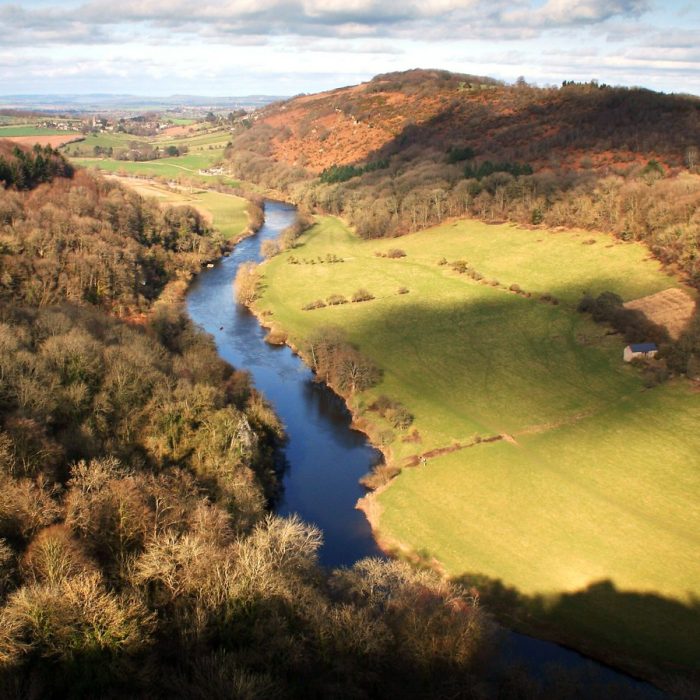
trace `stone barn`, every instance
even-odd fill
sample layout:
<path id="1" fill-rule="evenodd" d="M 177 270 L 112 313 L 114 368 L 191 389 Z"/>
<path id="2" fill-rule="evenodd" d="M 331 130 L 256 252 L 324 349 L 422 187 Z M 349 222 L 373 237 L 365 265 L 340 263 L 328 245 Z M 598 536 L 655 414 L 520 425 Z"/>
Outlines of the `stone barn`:
<path id="1" fill-rule="evenodd" d="M 633 359 L 644 358 L 650 359 L 656 357 L 658 350 L 656 343 L 639 343 L 637 344 L 631 344 L 625 347 L 623 354 L 623 358 L 625 362 L 631 362 Z"/>

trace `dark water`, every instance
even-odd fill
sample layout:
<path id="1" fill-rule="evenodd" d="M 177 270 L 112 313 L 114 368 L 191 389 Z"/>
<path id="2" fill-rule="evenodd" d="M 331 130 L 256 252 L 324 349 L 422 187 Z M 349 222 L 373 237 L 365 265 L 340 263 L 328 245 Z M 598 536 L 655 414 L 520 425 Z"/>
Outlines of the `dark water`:
<path id="1" fill-rule="evenodd" d="M 249 371 L 256 386 L 271 403 L 284 424 L 288 437 L 285 453 L 287 463 L 283 479 L 284 495 L 276 510 L 283 515 L 298 513 L 304 521 L 318 525 L 324 533 L 324 543 L 320 553 L 321 562 L 327 566 L 350 566 L 364 556 L 381 556 L 364 515 L 355 508 L 356 500 L 366 493 L 357 482 L 381 457 L 367 442 L 363 434 L 350 429 L 351 418 L 342 400 L 324 386 L 314 381 L 312 373 L 287 347 L 273 347 L 264 342 L 265 332 L 251 313 L 234 301 L 233 282 L 238 266 L 243 262 L 260 260 L 259 248 L 262 241 L 273 238 L 294 221 L 294 206 L 268 201 L 265 208 L 265 223 L 258 234 L 239 243 L 231 255 L 200 274 L 187 295 L 188 310 L 193 321 L 214 337 L 221 356 L 235 367 Z M 509 662 L 521 664 L 537 676 L 554 663 L 598 682 L 623 684 L 643 697 L 658 698 L 663 696 L 650 687 L 555 644 L 508 631 L 503 642 L 502 655 Z"/>
<path id="2" fill-rule="evenodd" d="M 246 239 L 237 245 L 230 257 L 224 259 L 213 268 L 203 271 L 192 286 L 187 298 L 188 309 L 192 319 L 215 338 L 220 355 L 237 368 L 249 371 L 256 386 L 272 404 L 285 426 L 288 437 L 285 453 L 287 463 L 283 480 L 283 497 L 276 510 L 282 515 L 298 513 L 305 521 L 315 523 L 324 532 L 324 544 L 320 553 L 321 562 L 328 566 L 349 565 L 366 556 L 380 555 L 364 515 L 354 507 L 357 501 L 365 492 L 357 481 L 378 461 L 379 455 L 367 442 L 363 434 L 350 429 L 350 415 L 341 399 L 326 387 L 314 381 L 311 371 L 286 347 L 273 347 L 264 342 L 265 333 L 249 310 L 235 302 L 232 284 L 238 267 L 243 261 L 260 261 L 259 250 L 262 241 L 275 237 L 294 220 L 295 208 L 281 203 L 266 202 L 265 224 L 256 236 Z"/>

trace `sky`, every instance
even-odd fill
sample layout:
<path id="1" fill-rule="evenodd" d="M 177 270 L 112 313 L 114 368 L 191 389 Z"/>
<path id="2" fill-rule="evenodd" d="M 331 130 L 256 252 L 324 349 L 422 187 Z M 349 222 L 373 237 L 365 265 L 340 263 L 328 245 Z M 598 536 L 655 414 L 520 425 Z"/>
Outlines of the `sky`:
<path id="1" fill-rule="evenodd" d="M 489 76 L 511 82 L 522 76 L 530 83 L 540 85 L 560 84 L 562 80 L 586 80 L 700 95 L 700 2 L 694 0 L 310 0 L 25 0 L 18 2 L 0 0 L 0 94 L 80 94 L 103 93 L 161 96 L 176 94 L 226 96 L 258 94 L 291 95 L 358 83 L 380 73 L 420 67 Z"/>

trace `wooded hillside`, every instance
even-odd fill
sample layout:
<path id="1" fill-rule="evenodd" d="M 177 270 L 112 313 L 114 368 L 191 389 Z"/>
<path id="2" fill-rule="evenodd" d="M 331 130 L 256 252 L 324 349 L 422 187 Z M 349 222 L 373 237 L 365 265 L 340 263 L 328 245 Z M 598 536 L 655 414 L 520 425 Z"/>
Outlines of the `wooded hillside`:
<path id="1" fill-rule="evenodd" d="M 694 97 L 599 85 L 568 83 L 559 88 L 534 88 L 523 82 L 510 86 L 473 76 L 419 70 L 379 76 L 362 85 L 294 99 L 268 107 L 235 140 L 228 157 L 239 174 L 273 188 L 286 190 L 291 198 L 310 209 L 346 216 L 364 238 L 385 237 L 422 229 L 451 217 L 469 216 L 491 221 L 511 220 L 528 225 L 579 227 L 611 231 L 625 240 L 644 240 L 662 261 L 679 266 L 693 283 L 700 281 L 700 220 L 697 213 L 700 202 L 700 100 Z"/>

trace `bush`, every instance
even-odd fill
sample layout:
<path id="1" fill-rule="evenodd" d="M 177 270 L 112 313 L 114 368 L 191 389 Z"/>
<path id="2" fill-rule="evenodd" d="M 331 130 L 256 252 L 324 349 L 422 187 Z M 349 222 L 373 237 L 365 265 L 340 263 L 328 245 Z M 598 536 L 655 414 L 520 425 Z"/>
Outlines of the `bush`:
<path id="1" fill-rule="evenodd" d="M 265 338 L 265 342 L 271 345 L 280 346 L 285 344 L 287 340 L 287 333 L 280 329 L 271 329 L 268 333 Z"/>
<path id="2" fill-rule="evenodd" d="M 397 248 L 390 248 L 386 253 L 386 258 L 396 259 L 406 257 L 406 254 L 404 250 Z"/>
<path id="3" fill-rule="evenodd" d="M 352 296 L 352 302 L 362 302 L 372 300 L 375 298 L 370 292 L 363 288 L 361 288 L 355 292 Z"/>
<path id="4" fill-rule="evenodd" d="M 409 289 L 407 287 L 403 286 L 398 288 L 398 294 L 402 295 L 405 294 L 409 293 Z"/>
<path id="5" fill-rule="evenodd" d="M 274 257 L 280 253 L 280 246 L 278 242 L 274 240 L 266 240 L 262 242 L 260 248 L 260 252 L 263 257 L 267 259 Z"/>
<path id="6" fill-rule="evenodd" d="M 252 262 L 248 262 L 241 265 L 237 272 L 234 283 L 234 287 L 237 301 L 242 304 L 249 305 L 258 297 L 260 275 L 256 264 Z"/>
<path id="7" fill-rule="evenodd" d="M 378 437 L 380 445 L 386 446 L 392 443 L 395 439 L 395 435 L 393 431 L 389 429 L 381 431 Z"/>
<path id="8" fill-rule="evenodd" d="M 377 412 L 380 416 L 384 418 L 396 429 L 406 429 L 413 423 L 413 416 L 404 405 L 382 394 L 375 401 L 369 408 L 369 409 Z"/>
<path id="9" fill-rule="evenodd" d="M 522 289 L 521 288 L 518 284 L 514 283 L 509 286 L 509 290 L 515 293 L 522 293 Z"/>
<path id="10" fill-rule="evenodd" d="M 332 294 L 325 300 L 329 306 L 340 305 L 348 303 L 346 298 L 344 296 L 337 294 Z"/>
<path id="11" fill-rule="evenodd" d="M 406 429 L 412 424 L 414 417 L 403 405 L 397 404 L 393 407 L 388 409 L 385 414 L 385 418 L 389 421 L 394 428 L 399 429 Z"/>
<path id="12" fill-rule="evenodd" d="M 448 264 L 448 261 L 444 256 L 437 261 L 438 266 L 443 266 Z"/>
<path id="13" fill-rule="evenodd" d="M 386 484 L 401 473 L 401 469 L 393 465 L 387 464 L 380 464 L 367 474 L 360 479 L 360 483 L 366 488 L 370 490 L 374 490 Z"/>
<path id="14" fill-rule="evenodd" d="M 447 163 L 452 164 L 467 160 L 472 160 L 475 156 L 475 151 L 470 147 L 452 147 L 448 152 Z"/>
<path id="15" fill-rule="evenodd" d="M 322 308 L 326 307 L 326 303 L 320 299 L 314 301 L 307 304 L 302 307 L 302 310 L 310 310 Z"/>

